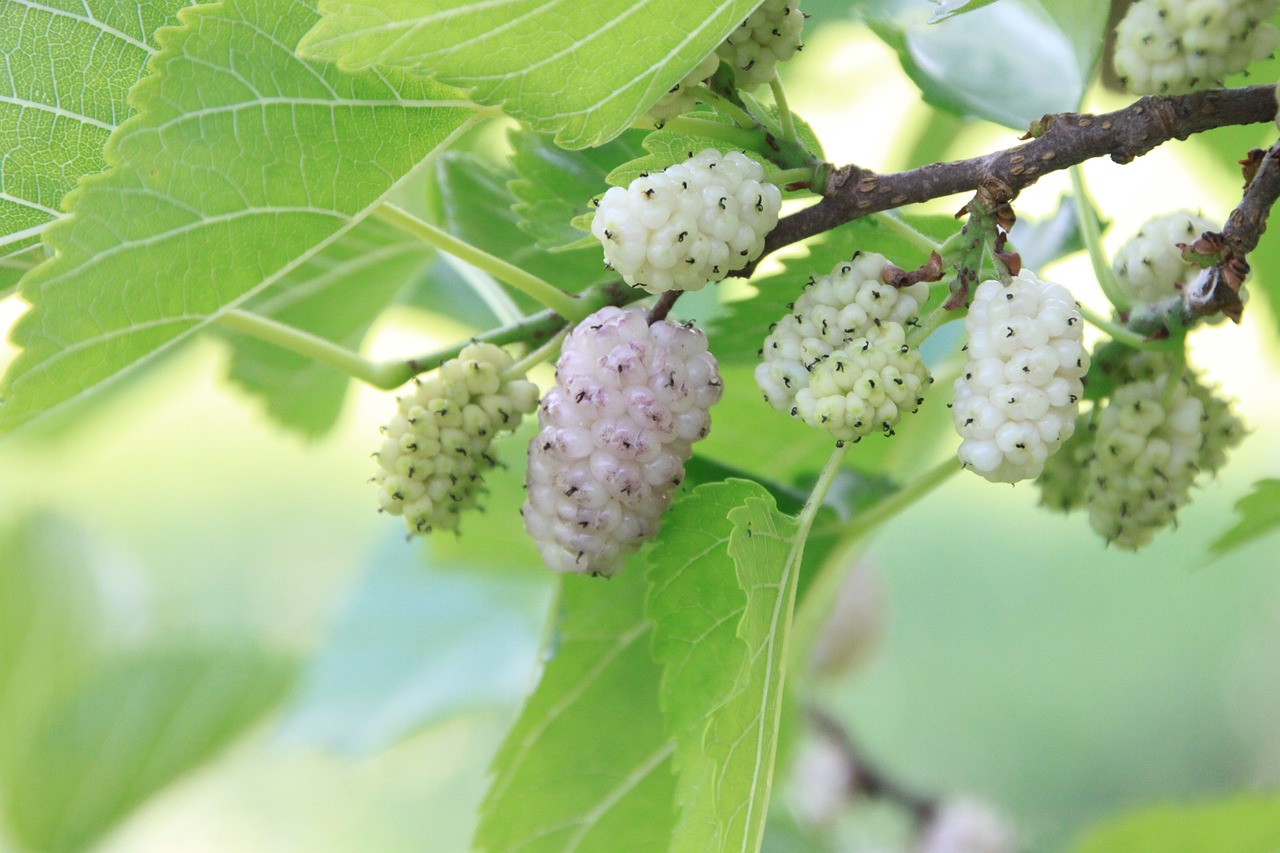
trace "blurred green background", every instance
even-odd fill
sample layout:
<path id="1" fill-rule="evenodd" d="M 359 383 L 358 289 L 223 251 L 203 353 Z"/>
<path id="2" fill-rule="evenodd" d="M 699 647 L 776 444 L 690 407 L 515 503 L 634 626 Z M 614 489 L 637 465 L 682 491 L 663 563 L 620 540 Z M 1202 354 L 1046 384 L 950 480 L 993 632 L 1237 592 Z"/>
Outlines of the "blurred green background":
<path id="1" fill-rule="evenodd" d="M 508 442 L 507 499 L 469 527 L 471 541 L 405 542 L 400 521 L 375 513 L 369 456 L 392 396 L 357 388 L 335 433 L 308 444 L 272 425 L 254 401 L 226 382 L 228 348 L 213 339 L 198 341 L 60 424 L 0 440 L 0 500 L 6 525 L 0 557 L 0 711 L 18 718 L 48 695 L 98 677 L 111 711 L 31 724 L 44 740 L 0 743 L 40 780 L 28 790 L 2 792 L 12 815 L 55 848 L 71 849 L 57 827 L 128 814 L 96 848 L 105 851 L 462 851 L 468 846 L 490 759 L 530 685 L 553 589 L 513 515 L 521 475 L 519 442 Z M 1080 517 L 1053 517 L 1036 509 L 1036 492 L 958 477 L 884 528 L 869 546 L 885 597 L 886 628 L 867 665 L 822 693 L 878 764 L 918 790 L 979 795 L 1010 816 L 1035 850 L 1066 850 L 1088 825 L 1148 804 L 1202 800 L 1280 786 L 1280 537 L 1272 535 L 1212 562 L 1207 545 L 1231 524 L 1231 506 L 1259 478 L 1280 476 L 1276 320 L 1256 298 L 1242 324 L 1197 333 L 1193 360 L 1237 397 L 1252 432 L 1217 483 L 1199 491 L 1178 526 L 1137 556 L 1106 549 Z M 890 50 L 827 5 L 817 4 L 819 29 L 786 75 L 793 107 L 813 124 L 832 159 L 884 171 L 1011 146 L 1017 135 L 991 124 L 959 122 L 923 106 Z M 1186 205 L 1223 217 L 1238 197 L 1238 178 L 1224 153 L 1269 141 L 1272 128 L 1228 131 L 1159 150 L 1128 167 L 1092 162 L 1086 171 L 1100 206 L 1114 223 L 1107 242 L 1112 250 L 1150 214 Z M 374 330 L 372 354 L 385 357 L 428 349 L 460 333 L 446 321 L 404 307 L 382 318 Z M 169 786 L 163 758 L 223 737 L 230 748 Z M 131 749 L 147 756 L 117 784 L 143 804 L 95 803 L 94 779 L 112 788 L 111 764 Z M 1027 219 L 1050 215 L 1067 183 L 1059 174 L 1024 194 L 1017 209 Z M 1100 309 L 1087 260 L 1077 255 L 1047 271 Z M 167 660 L 172 680 L 117 689 L 109 678 Z M 149 690 L 161 690 L 178 704 L 152 725 L 136 724 Z M 852 813 L 842 831 L 849 849 L 865 849 L 859 816 Z M 220 685 L 247 686 L 230 701 L 216 715 Z M 74 755 L 74 733 L 96 742 L 99 753 Z M 22 308 L 13 298 L 0 303 L 5 327 Z M 1116 107 L 1128 100 L 1098 93 L 1093 108 Z"/>

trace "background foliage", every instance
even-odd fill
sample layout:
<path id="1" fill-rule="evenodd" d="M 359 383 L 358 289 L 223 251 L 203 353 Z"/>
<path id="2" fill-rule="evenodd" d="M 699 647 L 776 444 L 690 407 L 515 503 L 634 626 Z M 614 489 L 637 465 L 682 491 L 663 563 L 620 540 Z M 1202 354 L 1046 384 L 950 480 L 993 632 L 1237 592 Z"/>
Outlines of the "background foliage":
<path id="1" fill-rule="evenodd" d="M 904 840 L 901 818 L 874 804 L 851 809 L 820 839 L 791 819 L 787 769 L 800 729 L 771 672 L 737 667 L 744 650 L 781 660 L 769 622 L 778 571 L 806 583 L 790 556 L 792 515 L 827 454 L 827 441 L 763 407 L 750 380 L 751 357 L 788 290 L 865 241 L 907 265 L 920 260 L 879 225 L 860 221 L 767 265 L 754 282 L 682 300 L 679 311 L 706 324 L 727 376 L 698 487 L 673 510 L 664 542 L 609 585 L 571 577 L 557 590 L 516 528 L 522 449 L 509 441 L 486 514 L 466 520 L 464 538 L 405 544 L 398 523 L 374 514 L 367 457 L 392 401 L 326 368 L 225 332 L 197 336 L 226 309 L 245 306 L 379 357 L 425 352 L 532 306 L 498 296 L 493 281 L 362 214 L 386 197 L 574 291 L 600 279 L 596 250 L 549 251 L 576 238 L 565 224 L 613 166 L 645 152 L 626 125 L 726 33 L 752 3 L 596 3 L 574 24 L 600 31 L 593 69 L 571 103 L 548 103 L 536 81 L 576 73 L 535 16 L 511 67 L 485 47 L 489 28 L 464 1 L 434 4 L 470 19 L 481 45 L 370 39 L 357 15 L 371 9 L 411 18 L 420 3 L 294 2 L 52 4 L 0 0 L 0 41 L 10 72 L 0 91 L 0 294 L 54 250 L 59 256 L 22 280 L 22 295 L 0 301 L 11 336 L 5 425 L 60 411 L 0 441 L 0 759 L 0 850 L 465 850 L 475 838 L 492 849 L 661 849 L 673 832 L 684 850 L 762 838 L 766 849 L 867 849 Z M 1245 324 L 1198 333 L 1193 357 L 1239 398 L 1252 433 L 1224 474 L 1150 549 L 1136 556 L 1103 549 L 1081 520 L 1039 512 L 1034 491 L 955 479 L 882 528 L 871 544 L 888 623 L 866 666 L 841 679 L 805 683 L 808 696 L 839 712 L 872 758 L 918 791 L 980 795 L 1012 817 L 1032 850 L 1273 850 L 1280 835 L 1273 792 L 1280 783 L 1280 577 L 1272 567 L 1278 409 L 1274 396 L 1280 239 L 1261 244 Z M 783 71 L 796 111 L 810 121 L 830 160 L 886 171 L 1005 147 L 1042 112 L 1126 102 L 1089 84 L 1107 4 L 1001 0 L 931 26 L 929 18 L 958 4 L 814 1 L 805 53 Z M 1206 133 L 1122 167 L 1099 161 L 1087 169 L 1113 248 L 1149 214 L 1187 205 L 1221 218 L 1239 198 L 1235 159 L 1275 138 L 1272 126 Z M 863 442 L 838 486 L 838 510 L 871 506 L 954 449 L 946 409 L 930 404 L 894 441 Z M 1019 199 L 1018 245 L 1098 308 L 1103 304 L 1060 200 L 1067 183 L 1049 178 Z M 754 726 L 757 695 L 784 719 L 770 827 L 732 817 L 740 803 L 762 803 L 752 770 L 717 778 Z M 613 140 L 577 157 L 484 117 L 463 95 L 528 119 L 570 147 Z M 749 546 L 777 553 L 739 561 L 744 583 L 706 584 L 743 552 L 748 523 L 772 530 Z M 943 236 L 956 202 L 907 211 L 918 229 Z M 441 85 L 404 69 L 461 58 Z M 722 476 L 745 462 L 782 492 Z M 955 330 L 943 329 L 927 354 L 944 371 Z M 706 717 L 718 760 L 697 772 Z M 708 566 L 686 558 L 705 539 L 718 543 Z M 671 32 L 630 51 L 655 20 Z M 623 766 L 624 785 L 595 783 Z"/>

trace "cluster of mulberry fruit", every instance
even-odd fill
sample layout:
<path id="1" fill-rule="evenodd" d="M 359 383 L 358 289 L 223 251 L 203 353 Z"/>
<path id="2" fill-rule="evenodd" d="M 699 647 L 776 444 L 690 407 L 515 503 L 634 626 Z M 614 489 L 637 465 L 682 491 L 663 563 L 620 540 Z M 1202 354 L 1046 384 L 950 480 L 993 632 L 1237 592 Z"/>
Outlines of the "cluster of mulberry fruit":
<path id="1" fill-rule="evenodd" d="M 398 412 L 385 427 L 382 446 L 375 454 L 379 464 L 374 479 L 379 487 L 378 500 L 382 511 L 403 516 L 411 533 L 426 533 L 436 529 L 458 530 L 460 513 L 476 505 L 485 472 L 496 464 L 489 448 L 499 434 L 516 430 L 523 416 L 537 408 L 538 388 L 527 380 L 503 376 L 514 361 L 504 349 L 488 343 L 473 343 L 463 348 L 458 357 L 443 364 L 437 372 L 416 382 L 412 390 L 398 397 Z"/>
<path id="2" fill-rule="evenodd" d="M 662 320 L 649 325 L 644 309 L 607 307 L 586 318 L 566 339 L 557 366 L 557 384 L 547 392 L 539 409 L 540 430 L 529 445 L 526 501 L 522 509 L 526 531 L 534 538 L 545 564 L 554 571 L 610 576 L 621 568 L 627 555 L 659 532 L 661 517 L 683 479 L 692 444 L 709 432 L 709 408 L 721 398 L 722 386 L 715 360 L 707 350 L 705 336 L 696 329 Z"/>
<path id="3" fill-rule="evenodd" d="M 660 172 L 640 176 L 625 189 L 612 186 L 599 201 L 591 226 L 593 235 L 602 242 L 606 263 L 629 284 L 655 294 L 670 290 L 699 290 L 709 281 L 718 281 L 756 259 L 763 250 L 765 235 L 776 225 L 781 203 L 780 189 L 766 181 L 762 165 L 735 150 L 723 155 L 715 149 L 707 149 Z"/>
<path id="4" fill-rule="evenodd" d="M 963 466 L 994 482 L 1012 483 L 1038 476 L 1047 461 L 1073 433 L 1090 359 L 1082 344 L 1083 321 L 1072 294 L 1060 284 L 1042 281 L 1033 273 L 1024 269 L 1007 286 L 996 279 L 983 282 L 976 290 L 965 322 L 968 360 L 954 387 L 953 419 L 962 441 L 958 453 Z"/>
<path id="5" fill-rule="evenodd" d="M 1091 528 L 1110 543 L 1126 550 L 1137 550 L 1150 542 L 1157 532 L 1176 523 L 1177 512 L 1191 500 L 1191 489 L 1199 477 L 1211 477 L 1225 464 L 1227 451 L 1243 440 L 1244 426 L 1229 404 L 1179 361 L 1166 357 L 1137 354 L 1130 359 L 1109 399 L 1096 404 L 1093 414 L 1083 417 L 1083 430 L 1045 470 L 1038 481 L 1044 506 L 1063 511 L 1087 508 Z"/>
<path id="6" fill-rule="evenodd" d="M 767 403 L 829 433 L 839 441 L 855 441 L 875 431 L 890 434 L 904 412 L 915 412 L 923 401 L 923 390 L 932 380 L 917 351 L 906 343 L 906 327 L 917 322 L 920 307 L 928 297 L 928 285 L 921 282 L 900 289 L 884 282 L 881 276 L 889 262 L 882 255 L 862 252 L 849 261 L 837 265 L 830 274 L 814 279 L 775 325 L 765 340 L 755 377 Z"/>
<path id="7" fill-rule="evenodd" d="M 718 55 L 734 69 L 737 86 L 747 90 L 766 83 L 774 77 L 777 64 L 791 59 L 802 46 L 803 22 L 807 16 L 799 10 L 799 0 L 766 0 L 743 21 L 717 50 Z"/>
<path id="8" fill-rule="evenodd" d="M 1116 71 L 1128 89 L 1138 94 L 1177 94 L 1221 85 L 1225 76 L 1243 71 L 1253 62 L 1270 56 L 1280 42 L 1280 32 L 1269 22 L 1280 4 L 1275 0 L 1136 0 L 1117 27 L 1114 60 Z"/>

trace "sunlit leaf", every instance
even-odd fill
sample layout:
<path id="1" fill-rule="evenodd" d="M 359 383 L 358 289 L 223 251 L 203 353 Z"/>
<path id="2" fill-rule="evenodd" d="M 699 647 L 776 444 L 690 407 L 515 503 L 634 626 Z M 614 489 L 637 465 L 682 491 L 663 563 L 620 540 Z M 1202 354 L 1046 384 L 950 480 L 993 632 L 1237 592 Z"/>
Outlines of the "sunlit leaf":
<path id="1" fill-rule="evenodd" d="M 637 565 L 609 580 L 567 575 L 562 581 L 559 619 L 551 658 L 538 685 L 495 759 L 493 783 L 483 807 L 475 846 L 486 853 L 563 853 L 605 853 L 667 849 L 674 822 L 674 778 L 671 767 L 672 742 L 665 732 L 658 706 L 659 669 L 649 655 L 650 627 L 643 614 L 645 576 Z"/>
<path id="2" fill-rule="evenodd" d="M 1236 523 L 1213 542 L 1210 547 L 1211 555 L 1221 556 L 1253 540 L 1268 534 L 1280 527 L 1280 479 L 1263 479 L 1254 483 L 1252 492 L 1239 500 L 1235 505 L 1238 517 Z"/>
<path id="3" fill-rule="evenodd" d="M 423 567 L 420 548 L 408 547 L 398 532 L 393 541 L 376 551 L 368 573 L 351 593 L 320 651 L 310 660 L 280 735 L 288 741 L 305 741 L 344 751 L 369 752 L 381 749 L 418 730 L 463 712 L 518 702 L 532 682 L 546 587 L 526 577 Z"/>
<path id="4" fill-rule="evenodd" d="M 4 57 L 5 74 L 0 75 L 0 152 L 5 152 L 0 175 L 0 293 L 10 285 L 15 254 L 38 243 L 43 228 L 60 215 L 62 200 L 80 177 L 106 168 L 101 150 L 111 132 L 132 113 L 125 96 L 144 74 L 146 62 L 158 50 L 153 35 L 159 27 L 176 23 L 177 13 L 189 0 L 141 0 L 129 3 L 101 0 L 56 4 L 26 0 L 0 1 L 0 56 Z"/>
<path id="5" fill-rule="evenodd" d="M 1090 832 L 1076 848 L 1077 853 L 1249 853 L 1272 853 L 1280 848 L 1280 797 L 1273 795 L 1254 795 L 1195 806 L 1163 806 L 1121 817 Z"/>
<path id="6" fill-rule="evenodd" d="M 464 129 L 475 113 L 450 89 L 390 72 L 349 75 L 299 61 L 288 48 L 316 19 L 308 4 L 297 0 L 229 1 L 182 11 L 182 27 L 161 31 L 162 50 L 131 97 L 139 112 L 113 136 L 105 154 L 113 170 L 85 179 L 67 203 L 76 215 L 52 225 L 45 238 L 59 253 L 24 278 L 23 295 L 35 307 L 16 325 L 12 337 L 24 350 L 6 376 L 0 428 L 12 427 L 82 396 L 154 353 L 164 350 L 220 313 L 261 293 L 346 233 L 426 156 Z"/>
<path id="7" fill-rule="evenodd" d="M 46 718 L 17 761 L 3 794 L 13 833 L 27 848 L 59 853 L 83 850 L 153 794 L 217 754 L 273 706 L 287 687 L 290 669 L 279 662 L 248 651 L 224 652 L 166 650 L 121 661 L 102 670 Z"/>
<path id="8" fill-rule="evenodd" d="M 622 132 L 714 49 L 758 4 L 758 0 L 602 0 L 589 3 L 559 0 L 328 0 L 322 4 L 323 18 L 297 47 L 302 56 L 336 62 L 353 70 L 377 66 L 412 70 L 464 89 L 479 103 L 498 107 L 540 132 L 555 134 L 557 143 L 571 149 L 601 144 Z"/>
<path id="9" fill-rule="evenodd" d="M 794 520 L 778 512 L 771 496 L 759 485 L 743 480 L 701 486 L 673 509 L 662 545 L 652 553 L 649 572 L 651 591 L 646 611 L 654 622 L 653 655 L 663 665 L 662 708 L 677 745 L 679 823 L 669 849 L 678 851 L 759 850 L 772 786 L 782 708 L 785 650 L 801 561 Z"/>

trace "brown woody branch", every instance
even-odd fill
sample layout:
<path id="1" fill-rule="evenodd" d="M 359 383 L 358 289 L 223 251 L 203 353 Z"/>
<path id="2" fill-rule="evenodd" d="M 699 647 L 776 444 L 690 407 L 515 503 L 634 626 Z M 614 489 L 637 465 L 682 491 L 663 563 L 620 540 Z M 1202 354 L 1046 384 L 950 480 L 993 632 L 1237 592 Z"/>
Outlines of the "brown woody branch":
<path id="1" fill-rule="evenodd" d="M 1118 163 L 1126 163 L 1166 142 L 1220 127 L 1274 121 L 1278 112 L 1274 84 L 1231 89 L 1213 90 L 1177 96 L 1147 96 L 1120 110 L 1101 115 L 1066 113 L 1046 116 L 1033 126 L 1034 138 L 1018 146 L 975 158 L 927 165 L 899 173 L 878 174 L 851 164 L 831 171 L 822 201 L 781 220 L 766 240 L 765 254 L 873 213 L 960 193 L 972 193 L 989 180 L 1003 182 L 1015 195 L 1047 174 L 1105 155 Z M 1252 208 L 1240 213 L 1242 233 L 1261 232 L 1258 223 L 1265 223 L 1265 209 L 1258 220 Z M 1280 192 L 1280 174 L 1271 176 Z"/>

